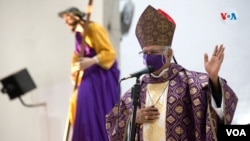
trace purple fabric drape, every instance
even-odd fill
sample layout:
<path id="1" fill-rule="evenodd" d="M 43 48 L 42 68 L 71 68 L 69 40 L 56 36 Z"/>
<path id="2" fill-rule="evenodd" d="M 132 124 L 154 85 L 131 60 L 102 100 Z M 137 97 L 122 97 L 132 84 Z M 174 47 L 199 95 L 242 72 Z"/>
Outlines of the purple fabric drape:
<path id="1" fill-rule="evenodd" d="M 106 70 L 97 65 L 94 65 L 84 70 L 84 74 L 80 85 L 78 89 L 77 105 L 75 122 L 73 130 L 73 134 L 72 141 L 108 141 L 107 133 L 105 125 L 105 116 L 112 108 L 116 103 L 120 95 L 118 91 L 118 85 L 120 72 L 118 68 L 116 60 L 112 67 L 108 70 Z M 91 48 L 85 45 L 84 57 L 92 57 L 96 55 L 96 52 Z M 81 37 L 78 32 L 76 35 L 76 51 L 79 53 L 81 49 Z"/>

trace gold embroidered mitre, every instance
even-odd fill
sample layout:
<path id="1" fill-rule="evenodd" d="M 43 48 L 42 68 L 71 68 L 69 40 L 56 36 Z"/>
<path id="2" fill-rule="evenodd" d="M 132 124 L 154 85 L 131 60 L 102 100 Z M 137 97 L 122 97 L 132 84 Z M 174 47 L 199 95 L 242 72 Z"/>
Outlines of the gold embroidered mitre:
<path id="1" fill-rule="evenodd" d="M 141 15 L 138 21 L 136 28 L 136 36 L 142 48 L 146 46 L 155 45 L 167 46 L 171 46 L 174 34 L 175 28 L 176 26 L 174 21 L 168 14 L 163 11 L 159 9 L 157 10 L 151 6 L 149 5 L 144 11 Z"/>

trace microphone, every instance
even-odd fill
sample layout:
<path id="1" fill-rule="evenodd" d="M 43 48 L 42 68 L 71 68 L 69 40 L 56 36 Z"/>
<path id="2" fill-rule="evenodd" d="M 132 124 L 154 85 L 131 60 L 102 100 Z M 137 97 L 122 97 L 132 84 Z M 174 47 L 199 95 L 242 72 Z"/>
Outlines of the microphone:
<path id="1" fill-rule="evenodd" d="M 124 80 L 134 77 L 138 77 L 142 75 L 143 74 L 148 73 L 152 73 L 154 70 L 155 69 L 151 66 L 149 66 L 137 72 L 133 73 L 128 76 L 121 79 L 121 81 Z"/>

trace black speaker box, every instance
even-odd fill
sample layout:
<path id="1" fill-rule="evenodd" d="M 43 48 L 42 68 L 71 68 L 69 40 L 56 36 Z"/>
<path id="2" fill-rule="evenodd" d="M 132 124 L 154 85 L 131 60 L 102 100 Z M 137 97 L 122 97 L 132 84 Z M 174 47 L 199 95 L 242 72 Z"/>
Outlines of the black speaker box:
<path id="1" fill-rule="evenodd" d="M 17 97 L 19 97 L 32 90 L 35 88 L 36 88 L 36 86 L 31 77 L 27 69 L 25 68 L 21 70 L 6 77 L 0 80 L 3 85 L 2 91 L 3 93 L 7 93 L 9 97 L 11 100 Z"/>

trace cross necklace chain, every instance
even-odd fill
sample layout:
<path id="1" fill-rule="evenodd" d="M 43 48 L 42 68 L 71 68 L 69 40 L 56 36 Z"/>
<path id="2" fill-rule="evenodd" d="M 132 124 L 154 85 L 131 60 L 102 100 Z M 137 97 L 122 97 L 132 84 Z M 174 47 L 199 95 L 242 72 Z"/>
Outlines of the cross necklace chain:
<path id="1" fill-rule="evenodd" d="M 160 99 L 164 93 L 166 89 L 168 86 L 169 81 L 167 82 L 165 87 L 161 93 L 161 94 L 158 98 L 154 104 L 154 102 L 150 92 L 149 87 L 146 89 L 148 89 L 148 93 L 151 103 L 152 101 L 153 106 L 156 106 Z"/>

